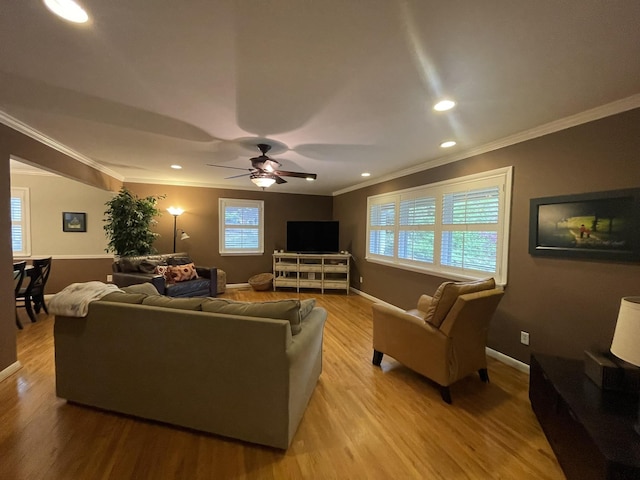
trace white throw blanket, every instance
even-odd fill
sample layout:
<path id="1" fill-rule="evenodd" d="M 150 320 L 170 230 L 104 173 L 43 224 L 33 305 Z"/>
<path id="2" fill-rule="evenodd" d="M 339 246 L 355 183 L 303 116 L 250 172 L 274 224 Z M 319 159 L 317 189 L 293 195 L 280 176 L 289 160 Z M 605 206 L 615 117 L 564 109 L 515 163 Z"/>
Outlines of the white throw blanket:
<path id="1" fill-rule="evenodd" d="M 83 317 L 88 314 L 88 307 L 91 302 L 99 299 L 112 292 L 122 292 L 117 285 L 107 284 L 97 281 L 91 281 L 83 283 L 74 283 L 66 287 L 61 291 L 53 296 L 48 303 L 48 307 L 51 314 L 60 316 Z"/>

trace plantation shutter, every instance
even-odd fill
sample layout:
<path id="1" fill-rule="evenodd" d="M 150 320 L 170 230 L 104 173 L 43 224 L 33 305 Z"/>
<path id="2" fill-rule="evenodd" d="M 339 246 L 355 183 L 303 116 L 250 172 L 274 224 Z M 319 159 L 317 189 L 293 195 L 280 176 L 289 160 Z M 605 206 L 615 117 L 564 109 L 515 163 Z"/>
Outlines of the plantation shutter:
<path id="1" fill-rule="evenodd" d="M 221 199 L 221 216 L 223 219 L 223 227 L 221 233 L 221 246 L 220 253 L 234 254 L 263 253 L 263 248 L 262 201 L 237 201 L 226 199 Z"/>

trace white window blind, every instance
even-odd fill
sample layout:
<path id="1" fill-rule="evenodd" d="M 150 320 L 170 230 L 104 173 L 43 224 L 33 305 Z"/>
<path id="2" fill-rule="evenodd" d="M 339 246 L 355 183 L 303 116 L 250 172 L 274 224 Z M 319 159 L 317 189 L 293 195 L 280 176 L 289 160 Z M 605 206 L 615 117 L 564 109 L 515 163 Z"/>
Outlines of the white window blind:
<path id="1" fill-rule="evenodd" d="M 26 256 L 30 256 L 30 235 L 29 212 L 29 192 L 28 188 L 16 187 L 11 187 L 10 207 L 11 223 L 12 247 L 14 257 Z"/>
<path id="2" fill-rule="evenodd" d="M 263 242 L 263 201 L 227 199 L 220 198 L 219 203 L 220 227 L 220 254 L 232 255 L 253 254 L 260 254 L 264 253 Z"/>
<path id="3" fill-rule="evenodd" d="M 460 278 L 485 278 L 492 275 L 499 283 L 506 283 L 507 274 L 508 228 L 511 188 L 511 167 L 368 198 L 367 249 L 367 260 L 412 270 L 432 272 Z"/>

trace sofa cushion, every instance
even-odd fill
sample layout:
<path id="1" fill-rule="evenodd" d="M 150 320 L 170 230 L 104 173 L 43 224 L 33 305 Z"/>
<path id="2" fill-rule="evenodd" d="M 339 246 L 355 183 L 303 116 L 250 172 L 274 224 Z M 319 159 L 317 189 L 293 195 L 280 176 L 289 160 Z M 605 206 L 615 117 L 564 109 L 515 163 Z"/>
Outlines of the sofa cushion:
<path id="1" fill-rule="evenodd" d="M 186 281 L 198 278 L 194 263 L 188 263 L 190 264 L 172 265 L 168 266 L 168 274 L 171 281 L 175 283 L 180 282 Z"/>
<path id="2" fill-rule="evenodd" d="M 142 293 L 132 293 L 116 292 L 112 292 L 101 298 L 100 300 L 103 301 L 119 303 L 142 304 L 143 300 L 148 296 Z"/>
<path id="3" fill-rule="evenodd" d="M 443 282 L 438 288 L 426 312 L 425 320 L 435 327 L 439 328 L 459 296 L 464 294 L 477 292 L 490 289 L 495 288 L 495 281 L 492 277 L 488 279 L 466 282 Z"/>
<path id="4" fill-rule="evenodd" d="M 175 298 L 158 295 L 156 296 L 148 296 L 143 300 L 142 304 L 145 305 L 179 309 L 186 310 L 191 310 L 198 311 L 202 310 L 201 305 L 205 298 L 200 297 L 186 298 Z"/>
<path id="5" fill-rule="evenodd" d="M 299 310 L 300 320 L 302 321 L 306 318 L 316 305 L 316 299 L 311 298 L 313 299 L 309 299 L 301 300 L 300 303 L 300 312 Z"/>
<path id="6" fill-rule="evenodd" d="M 301 331 L 300 320 L 300 301 L 296 299 L 292 299 L 260 302 L 238 302 L 226 299 L 208 298 L 202 304 L 202 311 L 209 312 L 265 318 L 288 320 L 291 326 L 292 335 L 296 335 Z"/>
<path id="7" fill-rule="evenodd" d="M 143 273 L 154 273 L 157 266 L 163 262 L 162 260 L 158 259 L 143 259 L 138 265 L 138 270 Z"/>
<path id="8" fill-rule="evenodd" d="M 177 266 L 181 265 L 194 263 L 191 259 L 191 258 L 183 254 L 177 254 L 172 256 L 171 256 L 166 259 L 167 264 L 173 266 Z"/>
<path id="9" fill-rule="evenodd" d="M 127 293 L 132 293 L 150 295 L 159 295 L 159 292 L 153 284 L 148 282 L 126 286 L 120 289 Z"/>

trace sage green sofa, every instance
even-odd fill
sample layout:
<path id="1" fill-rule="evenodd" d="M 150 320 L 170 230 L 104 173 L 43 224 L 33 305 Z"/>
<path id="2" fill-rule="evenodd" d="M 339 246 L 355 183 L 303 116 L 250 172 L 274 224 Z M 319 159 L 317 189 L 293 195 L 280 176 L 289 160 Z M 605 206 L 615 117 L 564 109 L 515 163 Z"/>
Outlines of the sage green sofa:
<path id="1" fill-rule="evenodd" d="M 285 449 L 290 445 L 322 370 L 323 327 L 327 316 L 326 310 L 298 300 L 244 304 L 209 298 L 172 298 L 156 295 L 116 292 L 89 304 L 87 317 L 56 316 L 54 329 L 56 384 L 57 395 L 72 402 L 269 446 Z"/>

